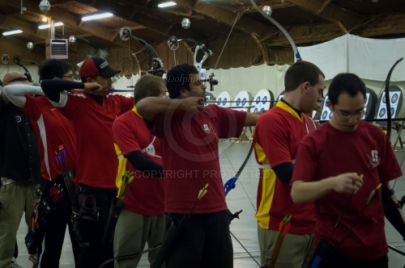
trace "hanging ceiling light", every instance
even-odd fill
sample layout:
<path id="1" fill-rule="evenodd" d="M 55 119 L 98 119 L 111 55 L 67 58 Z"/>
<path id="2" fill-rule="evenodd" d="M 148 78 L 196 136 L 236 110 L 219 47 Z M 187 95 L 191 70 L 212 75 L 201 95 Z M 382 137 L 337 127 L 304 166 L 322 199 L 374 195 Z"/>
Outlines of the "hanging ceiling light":
<path id="1" fill-rule="evenodd" d="M 51 24 L 41 24 L 43 25 L 39 25 L 38 28 L 39 30 L 48 29 L 51 27 Z M 58 22 L 53 23 L 54 27 L 59 27 L 64 25 L 64 23 L 60 21 Z"/>
<path id="2" fill-rule="evenodd" d="M 162 2 L 158 4 L 158 7 L 161 8 L 166 8 L 175 6 L 178 4 L 174 1 L 164 1 L 166 2 Z"/>
<path id="3" fill-rule="evenodd" d="M 26 46 L 28 50 L 32 50 L 34 47 L 34 43 L 30 41 L 31 42 L 27 42 Z"/>
<path id="4" fill-rule="evenodd" d="M 12 30 L 3 32 L 2 35 L 4 36 L 8 36 L 22 33 L 23 31 L 20 29 L 15 29 L 17 30 Z"/>
<path id="5" fill-rule="evenodd" d="M 183 18 L 181 22 L 181 24 L 182 28 L 187 29 L 189 29 L 191 26 L 191 22 L 189 18 Z"/>
<path id="6" fill-rule="evenodd" d="M 102 19 L 114 16 L 111 12 L 105 12 L 103 13 L 97 13 L 86 15 L 81 18 L 81 21 L 88 21 Z"/>

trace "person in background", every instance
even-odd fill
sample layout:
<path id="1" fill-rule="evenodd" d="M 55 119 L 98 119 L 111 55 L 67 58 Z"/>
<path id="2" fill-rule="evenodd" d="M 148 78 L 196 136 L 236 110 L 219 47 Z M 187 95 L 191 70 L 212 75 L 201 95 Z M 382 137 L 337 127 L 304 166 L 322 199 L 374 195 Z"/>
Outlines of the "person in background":
<path id="1" fill-rule="evenodd" d="M 25 219 L 28 226 L 31 226 L 31 217 L 37 200 L 36 193 L 37 187 L 40 180 L 40 157 L 39 146 L 31 122 L 21 110 L 9 102 L 3 88 L 1 88 L 0 93 L 0 198 L 0 268 L 7 268 L 12 266 L 12 260 L 16 245 L 16 234 L 23 214 L 25 213 Z M 9 72 L 4 75 L 3 82 L 4 86 L 19 84 L 29 84 L 27 78 L 23 73 L 17 72 Z"/>
<path id="2" fill-rule="evenodd" d="M 117 116 L 133 108 L 133 99 L 117 95 L 110 95 L 112 83 L 111 78 L 119 72 L 111 67 L 106 60 L 98 57 L 89 57 L 82 64 L 79 71 L 82 83 L 73 82 L 57 79 L 41 81 L 41 87 L 54 106 L 59 108 L 64 116 L 72 121 L 76 134 L 77 142 L 76 176 L 78 183 L 78 195 L 80 208 L 79 225 L 81 240 L 87 246 L 82 248 L 79 261 L 79 267 L 91 268 L 100 266 L 105 260 L 113 258 L 112 232 L 114 225 L 113 216 L 110 212 L 115 203 L 116 189 L 115 180 L 118 162 L 115 153 L 112 130 L 112 124 Z M 75 94 L 67 92 L 75 89 L 84 89 L 83 94 Z"/>
<path id="3" fill-rule="evenodd" d="M 315 252 L 314 262 L 311 267 L 324 268 L 344 267 L 349 268 L 388 268 L 387 247 L 384 225 L 384 209 L 382 198 L 388 187 L 388 181 L 400 177 L 402 173 L 399 165 L 387 136 L 377 127 L 361 119 L 364 113 L 366 90 L 365 85 L 357 75 L 349 73 L 344 73 L 336 76 L 332 81 L 328 90 L 329 106 L 334 115 L 330 121 L 304 139 L 298 148 L 296 166 L 294 170 L 291 194 L 293 200 L 297 203 L 315 202 L 317 216 L 316 237 L 320 241 Z"/>
<path id="4" fill-rule="evenodd" d="M 146 123 L 134 105 L 133 109 L 121 115 L 114 121 L 113 128 L 114 142 L 119 153 L 118 158 L 122 167 L 117 177 L 117 184 L 124 187 L 119 187 L 119 191 L 124 199 L 124 206 L 119 214 L 114 236 L 114 257 L 116 261 L 116 267 L 137 267 L 146 243 L 148 243 L 150 264 L 154 263 L 158 249 L 164 238 L 166 223 L 164 211 L 164 197 L 162 160 L 160 142 L 151 132 Z M 140 78 L 135 86 L 134 93 L 135 104 L 147 96 L 164 97 L 166 90 L 165 81 L 158 76 L 147 75 Z M 130 171 L 133 177 L 132 181 L 126 183 L 124 171 Z M 124 258 L 131 255 L 133 258 Z"/>
<path id="5" fill-rule="evenodd" d="M 254 135 L 255 156 L 260 168 L 260 176 L 257 194 L 257 211 L 256 216 L 258 224 L 258 234 L 262 265 L 280 268 L 302 268 L 309 259 L 313 233 L 316 219 L 313 204 L 297 205 L 292 202 L 290 195 L 290 183 L 295 164 L 296 152 L 299 142 L 311 131 L 315 130 L 316 126 L 311 118 L 305 114 L 312 112 L 315 107 L 321 103 L 323 97 L 324 83 L 324 74 L 317 66 L 309 62 L 299 61 L 289 67 L 284 77 L 285 93 L 282 99 L 277 103 L 276 107 L 264 113 L 259 117 Z"/>
<path id="6" fill-rule="evenodd" d="M 233 266 L 233 253 L 229 227 L 231 215 L 227 208 L 219 164 L 218 147 L 219 138 L 237 137 L 242 133 L 243 126 L 254 126 L 258 115 L 221 108 L 215 105 L 204 106 L 205 87 L 199 76 L 198 70 L 193 66 L 185 64 L 173 67 L 167 74 L 167 87 L 171 98 L 148 97 L 137 102 L 136 107 L 140 115 L 146 120 L 151 121 L 153 125 L 152 129 L 161 142 L 162 148 L 165 189 L 165 211 L 169 214 L 172 230 L 178 229 L 178 237 L 172 237 L 176 242 L 166 239 L 164 246 L 173 242 L 173 246 L 166 253 L 163 249 L 158 253 L 158 258 L 165 261 L 167 268 L 212 267 L 228 268 Z"/>
<path id="7" fill-rule="evenodd" d="M 76 149 L 76 138 L 73 126 L 69 120 L 65 118 L 59 110 L 54 108 L 47 97 L 38 95 L 44 95 L 40 87 L 26 84 L 15 84 L 4 87 L 4 89 L 9 99 L 13 104 L 21 109 L 31 121 L 40 145 L 41 157 L 41 191 L 42 193 L 41 200 L 38 205 L 38 229 L 34 231 L 42 234 L 45 240 L 40 257 L 40 267 L 45 267 L 49 268 L 58 267 L 64 239 L 66 227 L 68 224 L 76 266 L 78 258 L 79 249 L 73 229 L 71 218 L 72 214 L 71 202 L 68 197 L 73 193 L 68 193 L 68 189 L 73 192 L 73 187 L 74 182 L 70 181 L 66 182 L 63 177 L 64 173 L 75 169 Z M 72 80 L 72 72 L 67 62 L 51 59 L 43 62 L 39 68 L 39 74 L 40 80 L 55 79 L 53 78 Z M 58 163 L 57 156 L 62 150 L 66 156 L 62 163 Z M 46 204 L 53 209 L 48 214 L 42 204 Z M 31 245 L 34 247 L 42 247 L 40 245 Z M 41 243 L 42 239 L 34 243 Z M 37 236 L 40 234 L 31 234 Z M 67 187 L 65 183 L 69 184 Z"/>

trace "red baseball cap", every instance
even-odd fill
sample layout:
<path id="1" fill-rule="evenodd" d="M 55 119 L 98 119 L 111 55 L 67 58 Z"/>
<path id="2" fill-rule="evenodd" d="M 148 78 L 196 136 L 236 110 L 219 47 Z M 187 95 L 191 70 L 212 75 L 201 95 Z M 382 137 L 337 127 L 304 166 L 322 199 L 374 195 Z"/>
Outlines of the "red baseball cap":
<path id="1" fill-rule="evenodd" d="M 110 66 L 106 60 L 99 57 L 90 57 L 85 60 L 82 65 L 79 72 L 81 78 L 93 77 L 97 76 L 112 77 L 121 71 L 111 68 Z"/>

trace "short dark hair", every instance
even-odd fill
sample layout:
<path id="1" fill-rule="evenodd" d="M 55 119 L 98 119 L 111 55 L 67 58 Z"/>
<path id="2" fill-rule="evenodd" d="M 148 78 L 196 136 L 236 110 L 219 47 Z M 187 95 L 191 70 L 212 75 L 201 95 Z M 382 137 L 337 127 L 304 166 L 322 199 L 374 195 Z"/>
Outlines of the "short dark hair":
<path id="1" fill-rule="evenodd" d="M 180 94 L 180 90 L 184 88 L 185 89 L 189 90 L 190 88 L 190 75 L 196 74 L 200 74 L 199 73 L 196 67 L 192 65 L 186 64 L 181 64 L 183 65 L 178 65 L 174 67 L 168 71 L 166 79 L 167 81 L 167 86 L 170 98 L 177 98 Z"/>
<path id="2" fill-rule="evenodd" d="M 51 59 L 43 61 L 39 67 L 39 72 L 38 70 L 39 78 L 40 80 L 44 80 L 58 78 L 63 79 L 64 75 L 72 68 L 70 66 L 66 61 Z"/>
<path id="3" fill-rule="evenodd" d="M 352 73 L 342 73 L 335 76 L 332 81 L 329 87 L 328 92 L 328 97 L 331 104 L 337 104 L 338 98 L 341 94 L 346 93 L 352 97 L 356 96 L 360 92 L 366 99 L 366 87 L 363 81 L 356 75 Z"/>
<path id="4" fill-rule="evenodd" d="M 161 86 L 165 87 L 165 81 L 161 78 L 157 76 L 151 75 L 144 75 L 139 79 L 135 85 L 134 91 L 134 95 L 135 103 L 146 97 L 154 96 L 155 97 L 160 95 L 161 93 Z"/>
<path id="5" fill-rule="evenodd" d="M 323 73 L 315 64 L 305 61 L 296 62 L 288 68 L 284 78 L 285 92 L 293 91 L 302 83 L 308 81 L 312 87 L 319 82 L 319 75 L 326 77 Z"/>

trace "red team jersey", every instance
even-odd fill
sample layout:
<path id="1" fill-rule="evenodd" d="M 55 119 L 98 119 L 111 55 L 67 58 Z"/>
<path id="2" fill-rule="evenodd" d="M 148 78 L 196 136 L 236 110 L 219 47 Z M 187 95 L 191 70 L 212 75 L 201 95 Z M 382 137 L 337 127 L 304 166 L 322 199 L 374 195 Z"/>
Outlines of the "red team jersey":
<path id="1" fill-rule="evenodd" d="M 142 117 L 136 111 L 135 106 L 134 109 L 123 114 L 116 119 L 113 125 L 113 129 L 114 141 L 119 147 L 123 155 L 136 151 L 141 151 L 145 157 L 149 158 L 158 164 L 162 165 L 161 149 L 159 140 L 152 134 Z M 124 204 L 127 209 L 138 214 L 150 216 L 153 215 L 160 215 L 164 213 L 164 197 L 163 180 L 161 177 L 151 176 L 137 170 L 128 161 L 127 170 L 133 171 L 135 176 L 133 181 L 129 185 L 129 187 L 125 195 Z"/>
<path id="2" fill-rule="evenodd" d="M 257 197 L 257 212 L 256 216 L 259 226 L 264 229 L 278 230 L 280 223 L 285 215 L 292 215 L 290 234 L 305 234 L 312 233 L 314 228 L 315 220 L 314 206 L 311 204 L 294 204 L 290 196 L 291 185 L 282 182 L 277 177 L 272 167 L 285 163 L 295 162 L 296 153 L 299 142 L 312 130 L 316 127 L 311 119 L 304 115 L 300 114 L 285 102 L 279 100 L 276 107 L 266 112 L 260 116 L 257 122 L 254 136 L 256 160 L 260 166 L 260 176 Z"/>
<path id="3" fill-rule="evenodd" d="M 182 111 L 168 112 L 159 115 L 155 120 L 155 130 L 156 134 L 161 140 L 164 165 L 164 176 L 166 195 L 166 211 L 172 213 L 208 213 L 222 211 L 227 208 L 225 201 L 224 188 L 220 171 L 218 148 L 218 139 L 223 138 L 236 137 L 240 135 L 245 122 L 246 113 L 223 108 L 213 105 L 208 105 L 202 112 L 192 113 L 186 113 Z M 207 193 L 202 200 L 197 201 L 198 192 L 208 183 L 209 184 Z"/>
<path id="4" fill-rule="evenodd" d="M 41 162 L 41 176 L 46 179 L 53 180 L 62 173 L 61 166 L 59 166 L 56 160 L 56 155 L 61 145 L 64 147 L 67 157 L 68 168 L 73 169 L 75 168 L 75 161 L 77 156 L 76 151 L 76 137 L 72 123 L 67 118 L 63 116 L 61 112 L 50 103 L 46 97 L 31 97 L 26 97 L 26 102 L 23 108 L 23 111 L 33 123 L 34 129 L 40 144 Z"/>
<path id="5" fill-rule="evenodd" d="M 131 109 L 133 105 L 133 99 L 115 95 L 108 95 L 100 106 L 93 98 L 87 95 L 77 95 L 69 94 L 68 100 L 65 107 L 60 108 L 63 114 L 72 121 L 76 132 L 77 140 L 77 159 L 76 163 L 77 177 L 78 182 L 92 187 L 103 188 L 116 188 L 115 184 L 115 180 L 117 169 L 117 159 L 114 147 L 112 128 L 112 124 L 117 116 Z"/>
<path id="6" fill-rule="evenodd" d="M 370 204 L 366 205 L 370 194 L 381 181 L 383 183 L 403 175 L 387 138 L 379 128 L 361 120 L 355 132 L 343 132 L 336 129 L 329 124 L 323 126 L 304 139 L 298 150 L 296 166 L 294 170 L 293 180 L 314 181 L 348 172 L 356 172 L 363 175 L 364 184 L 355 195 L 332 192 L 316 201 L 316 211 L 318 216 L 316 230 L 317 237 L 330 242 L 350 258 L 356 260 L 367 260 L 381 257 L 387 255 L 387 246 L 384 227 L 384 214 L 381 197 L 381 191 L 377 191 L 377 196 Z M 339 225 L 335 226 L 339 219 Z"/>

